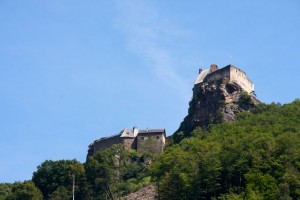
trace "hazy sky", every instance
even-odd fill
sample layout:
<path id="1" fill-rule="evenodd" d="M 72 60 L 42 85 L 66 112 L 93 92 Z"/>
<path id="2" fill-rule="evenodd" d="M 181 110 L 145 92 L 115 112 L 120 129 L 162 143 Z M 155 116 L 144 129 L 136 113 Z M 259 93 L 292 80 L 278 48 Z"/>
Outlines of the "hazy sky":
<path id="1" fill-rule="evenodd" d="M 87 1 L 71 0 L 0 0 L 0 164 L 0 182 L 12 182 L 30 179 L 37 166 L 46 160 L 75 159 L 84 162 L 89 144 L 96 139 L 118 133 L 122 129 L 137 126 L 141 129 L 150 128 L 166 128 L 168 135 L 172 134 L 186 115 L 194 81 L 197 76 L 199 67 L 208 68 L 213 62 L 220 67 L 232 64 L 241 68 L 255 84 L 256 96 L 262 101 L 268 103 L 273 102 L 288 103 L 300 97 L 300 0 L 265 1 L 257 0 L 246 1 L 162 0 L 91 0 Z"/>

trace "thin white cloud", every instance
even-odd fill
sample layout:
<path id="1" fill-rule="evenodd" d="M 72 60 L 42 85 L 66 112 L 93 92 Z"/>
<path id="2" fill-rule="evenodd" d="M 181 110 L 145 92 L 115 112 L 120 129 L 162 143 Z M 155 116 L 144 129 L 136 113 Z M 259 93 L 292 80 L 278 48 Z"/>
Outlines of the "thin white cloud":
<path id="1" fill-rule="evenodd" d="M 183 98 L 189 98 L 188 95 L 191 86 L 188 86 L 187 82 L 178 74 L 178 58 L 174 58 L 174 50 L 170 45 L 180 37 L 186 33 L 176 28 L 154 8 L 144 2 L 145 1 L 135 0 L 129 1 L 117 0 L 116 3 L 118 12 L 117 23 L 118 27 L 125 34 L 129 49 L 133 52 L 142 57 L 145 61 L 149 63 L 153 72 L 170 87 L 175 88 L 183 95 Z"/>

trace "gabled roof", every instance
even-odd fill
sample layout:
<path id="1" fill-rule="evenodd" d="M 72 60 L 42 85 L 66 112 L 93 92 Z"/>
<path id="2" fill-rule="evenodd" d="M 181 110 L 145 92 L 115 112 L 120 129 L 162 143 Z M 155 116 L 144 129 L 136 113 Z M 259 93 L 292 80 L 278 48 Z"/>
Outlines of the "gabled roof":
<path id="1" fill-rule="evenodd" d="M 134 138 L 135 137 L 133 131 L 130 129 L 124 129 L 124 130 L 121 135 L 120 137 L 127 137 Z"/>

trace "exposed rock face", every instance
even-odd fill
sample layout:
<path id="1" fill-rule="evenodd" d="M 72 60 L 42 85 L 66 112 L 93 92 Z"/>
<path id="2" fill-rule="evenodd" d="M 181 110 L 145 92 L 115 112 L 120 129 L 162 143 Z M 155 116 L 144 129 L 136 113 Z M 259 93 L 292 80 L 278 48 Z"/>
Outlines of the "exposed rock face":
<path id="1" fill-rule="evenodd" d="M 184 119 L 179 128 L 174 135 L 173 138 L 176 141 L 180 141 L 183 137 L 187 137 L 191 136 L 191 132 L 197 127 L 202 127 L 200 128 L 205 129 L 211 124 L 215 124 L 223 122 L 234 122 L 236 119 L 236 115 L 241 112 L 248 111 L 260 102 L 252 95 L 247 92 L 241 85 L 238 80 L 233 80 L 228 76 L 221 76 L 219 79 L 211 81 L 205 81 L 205 79 L 200 82 L 196 82 L 193 89 L 193 95 L 192 99 L 189 104 L 188 115 Z M 218 70 L 215 70 L 210 73 L 218 73 Z"/>
<path id="2" fill-rule="evenodd" d="M 147 186 L 146 186 L 140 189 L 135 192 L 131 193 L 125 197 L 121 198 L 123 200 L 156 200 L 158 199 L 157 188 L 155 186 L 151 185 Z"/>

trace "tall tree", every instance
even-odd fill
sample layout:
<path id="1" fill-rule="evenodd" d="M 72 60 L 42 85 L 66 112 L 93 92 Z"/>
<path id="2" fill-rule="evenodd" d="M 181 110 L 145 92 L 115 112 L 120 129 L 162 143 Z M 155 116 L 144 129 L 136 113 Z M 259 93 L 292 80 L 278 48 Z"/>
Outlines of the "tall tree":
<path id="1" fill-rule="evenodd" d="M 38 168 L 36 172 L 34 172 L 32 180 L 42 192 L 45 198 L 48 199 L 50 194 L 56 191 L 59 187 L 63 186 L 69 193 L 72 193 L 73 177 L 74 175 L 76 179 L 75 195 L 79 198 L 83 199 L 85 195 L 86 189 L 85 173 L 84 166 L 79 162 L 75 160 L 61 160 L 55 161 L 47 160 L 37 167 Z"/>

